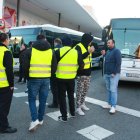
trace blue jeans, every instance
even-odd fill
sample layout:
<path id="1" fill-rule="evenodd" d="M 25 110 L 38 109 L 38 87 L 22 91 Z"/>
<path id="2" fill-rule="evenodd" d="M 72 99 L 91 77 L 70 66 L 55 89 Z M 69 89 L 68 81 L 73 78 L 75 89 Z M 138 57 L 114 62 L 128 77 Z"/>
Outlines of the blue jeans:
<path id="1" fill-rule="evenodd" d="M 28 90 L 28 97 L 29 107 L 31 114 L 32 121 L 36 121 L 38 119 L 40 121 L 44 120 L 43 119 L 44 114 L 45 110 L 47 97 L 49 92 L 49 87 L 50 79 L 48 78 L 44 79 L 30 79 L 27 84 Z M 37 114 L 36 100 L 37 94 L 39 97 L 39 107 L 38 112 Z"/>
<path id="2" fill-rule="evenodd" d="M 114 107 L 116 107 L 117 101 L 118 92 L 117 91 L 118 85 L 120 74 L 116 74 L 114 77 L 111 75 L 105 74 L 104 77 L 106 85 L 108 97 L 108 104 Z"/>

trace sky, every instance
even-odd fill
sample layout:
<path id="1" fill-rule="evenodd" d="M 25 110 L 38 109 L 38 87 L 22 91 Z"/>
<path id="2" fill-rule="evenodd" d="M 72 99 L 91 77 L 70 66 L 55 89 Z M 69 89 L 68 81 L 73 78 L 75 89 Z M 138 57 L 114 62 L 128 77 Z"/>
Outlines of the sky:
<path id="1" fill-rule="evenodd" d="M 140 0 L 78 0 L 84 4 L 87 3 L 93 7 L 93 11 L 94 15 L 101 26 L 103 27 L 109 24 L 110 19 L 113 18 L 123 18 L 121 17 L 130 18 L 140 18 Z"/>

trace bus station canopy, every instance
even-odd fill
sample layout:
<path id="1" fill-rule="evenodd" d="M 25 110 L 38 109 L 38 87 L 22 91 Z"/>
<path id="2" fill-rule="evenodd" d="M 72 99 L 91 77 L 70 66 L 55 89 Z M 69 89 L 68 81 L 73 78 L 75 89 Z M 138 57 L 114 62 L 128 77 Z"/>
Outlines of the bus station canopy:
<path id="1" fill-rule="evenodd" d="M 47 20 L 51 23 L 57 25 L 58 25 L 59 12 L 60 14 L 61 12 L 60 26 L 69 28 L 73 27 L 73 29 L 78 29 L 78 25 L 80 29 L 80 31 L 90 33 L 92 33 L 94 36 L 101 37 L 101 30 L 102 30 L 101 26 L 97 23 L 96 19 L 92 16 L 81 6 L 79 4 L 76 0 L 20 0 L 20 7 L 24 10 L 31 12 L 34 14 L 39 16 L 42 17 Z M 8 0 L 11 4 L 15 5 L 17 4 L 17 0 Z M 66 24 L 67 23 L 69 24 Z M 69 26 L 70 25 L 72 26 Z"/>

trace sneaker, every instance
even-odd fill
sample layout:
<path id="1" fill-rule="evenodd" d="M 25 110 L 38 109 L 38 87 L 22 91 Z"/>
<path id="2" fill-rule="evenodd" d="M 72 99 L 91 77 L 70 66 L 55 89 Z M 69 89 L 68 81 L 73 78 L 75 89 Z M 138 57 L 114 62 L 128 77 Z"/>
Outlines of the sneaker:
<path id="1" fill-rule="evenodd" d="M 67 122 L 67 117 L 64 117 L 60 116 L 59 115 L 58 120 L 63 122 Z"/>
<path id="2" fill-rule="evenodd" d="M 81 108 L 77 108 L 77 111 L 76 112 L 80 115 L 82 116 L 86 114 L 82 111 L 82 109 Z"/>
<path id="3" fill-rule="evenodd" d="M 28 89 L 27 90 L 26 88 L 25 93 L 28 93 Z"/>
<path id="4" fill-rule="evenodd" d="M 106 104 L 101 107 L 105 109 L 110 109 L 112 107 L 110 106 L 112 105 Z"/>
<path id="5" fill-rule="evenodd" d="M 114 114 L 116 111 L 115 107 L 112 106 L 109 112 L 110 114 Z"/>
<path id="6" fill-rule="evenodd" d="M 39 125 L 43 125 L 43 120 L 41 121 L 39 121 Z"/>
<path id="7" fill-rule="evenodd" d="M 90 110 L 84 103 L 82 106 L 81 104 L 81 109 L 85 110 L 86 111 Z"/>
<path id="8" fill-rule="evenodd" d="M 33 120 L 30 124 L 29 131 L 34 131 L 37 127 L 39 125 L 39 121 L 37 120 L 35 121 L 33 123 Z"/>

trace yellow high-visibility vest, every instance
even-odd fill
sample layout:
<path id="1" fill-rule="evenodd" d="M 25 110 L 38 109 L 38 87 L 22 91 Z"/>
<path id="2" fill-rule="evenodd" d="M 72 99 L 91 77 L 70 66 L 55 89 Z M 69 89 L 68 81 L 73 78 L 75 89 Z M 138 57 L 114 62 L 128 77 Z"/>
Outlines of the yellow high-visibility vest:
<path id="1" fill-rule="evenodd" d="M 53 54 L 51 49 L 49 49 L 45 51 L 40 51 L 34 48 L 32 48 L 32 51 L 30 63 L 29 73 L 29 77 L 33 77 L 38 78 L 38 77 L 40 78 L 44 78 L 51 77 L 51 68 L 52 56 Z"/>
<path id="2" fill-rule="evenodd" d="M 93 54 L 89 54 L 85 59 L 83 59 L 85 66 L 84 64 L 84 69 L 89 69 L 91 67 L 92 55 Z M 84 46 L 80 43 L 76 45 L 80 46 L 82 54 L 84 54 L 86 51 L 87 53 L 87 51 Z M 90 48 L 90 46 L 87 47 Z"/>
<path id="3" fill-rule="evenodd" d="M 5 67 L 3 65 L 3 60 L 5 51 L 9 51 L 8 50 L 5 46 L 0 46 L 0 88 L 8 87 L 9 85 L 7 78 L 6 71 L 5 72 Z"/>
<path id="4" fill-rule="evenodd" d="M 69 49 L 71 49 L 58 63 L 56 74 L 56 77 L 62 79 L 74 79 L 76 77 L 78 66 L 78 54 L 77 50 L 73 49 L 70 48 L 72 47 L 67 46 L 63 46 L 65 47 L 60 48 L 60 57 L 64 55 Z"/>

